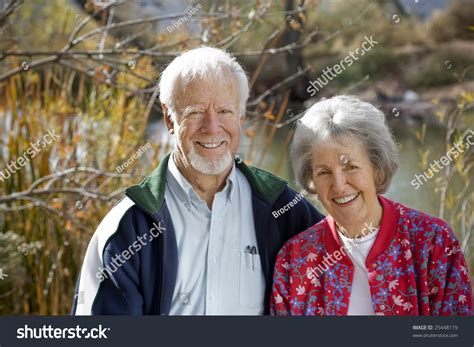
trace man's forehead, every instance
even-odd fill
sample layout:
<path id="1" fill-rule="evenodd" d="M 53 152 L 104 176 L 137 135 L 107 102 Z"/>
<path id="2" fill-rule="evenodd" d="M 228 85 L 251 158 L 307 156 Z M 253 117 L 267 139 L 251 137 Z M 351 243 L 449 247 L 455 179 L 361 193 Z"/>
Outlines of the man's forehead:
<path id="1" fill-rule="evenodd" d="M 218 103 L 231 104 L 238 103 L 240 98 L 240 92 L 237 81 L 227 80 L 212 81 L 196 79 L 189 82 L 185 85 L 181 85 L 181 86 L 177 103 L 186 105 L 195 104 Z"/>

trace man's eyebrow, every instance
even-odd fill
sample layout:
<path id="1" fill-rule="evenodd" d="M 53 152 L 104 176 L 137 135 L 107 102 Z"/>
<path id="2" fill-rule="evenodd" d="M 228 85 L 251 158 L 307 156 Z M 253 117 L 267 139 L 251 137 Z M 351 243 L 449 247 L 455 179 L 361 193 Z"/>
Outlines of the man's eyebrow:
<path id="1" fill-rule="evenodd" d="M 222 104 L 217 104 L 217 107 L 220 108 L 225 107 L 229 108 L 233 108 L 236 107 L 232 104 L 234 103 L 220 103 Z"/>
<path id="2" fill-rule="evenodd" d="M 199 105 L 191 105 L 193 106 L 188 106 L 182 109 L 181 112 L 186 113 L 188 113 L 192 111 L 197 110 L 204 109 L 204 107 Z"/>

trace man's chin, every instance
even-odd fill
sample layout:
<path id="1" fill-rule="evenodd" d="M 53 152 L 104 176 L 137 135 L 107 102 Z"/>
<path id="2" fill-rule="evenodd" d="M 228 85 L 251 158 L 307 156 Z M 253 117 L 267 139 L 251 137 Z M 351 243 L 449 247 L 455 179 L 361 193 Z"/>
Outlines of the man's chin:
<path id="1" fill-rule="evenodd" d="M 210 158 L 202 156 L 193 151 L 191 151 L 188 158 L 190 163 L 195 170 L 201 173 L 209 175 L 219 175 L 226 171 L 232 164 L 232 155 L 228 151 L 220 157 L 216 158 Z"/>

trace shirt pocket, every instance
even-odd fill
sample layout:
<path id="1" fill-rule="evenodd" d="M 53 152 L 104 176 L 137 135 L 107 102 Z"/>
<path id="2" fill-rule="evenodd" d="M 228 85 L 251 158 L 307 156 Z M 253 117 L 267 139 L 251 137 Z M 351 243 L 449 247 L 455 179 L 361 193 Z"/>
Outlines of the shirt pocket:
<path id="1" fill-rule="evenodd" d="M 265 284 L 261 263 L 260 255 L 256 254 L 252 254 L 245 252 L 241 252 L 240 255 L 240 305 L 245 308 L 252 309 L 253 314 L 263 314 L 263 307 Z"/>

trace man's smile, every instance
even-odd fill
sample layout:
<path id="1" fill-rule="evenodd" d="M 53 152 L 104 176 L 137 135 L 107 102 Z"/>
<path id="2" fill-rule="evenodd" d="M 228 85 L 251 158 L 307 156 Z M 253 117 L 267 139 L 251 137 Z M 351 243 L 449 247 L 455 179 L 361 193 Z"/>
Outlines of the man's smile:
<path id="1" fill-rule="evenodd" d="M 207 142 L 199 141 L 195 141 L 195 143 L 196 143 L 202 147 L 208 149 L 213 149 L 221 147 L 226 141 L 217 141 Z"/>

